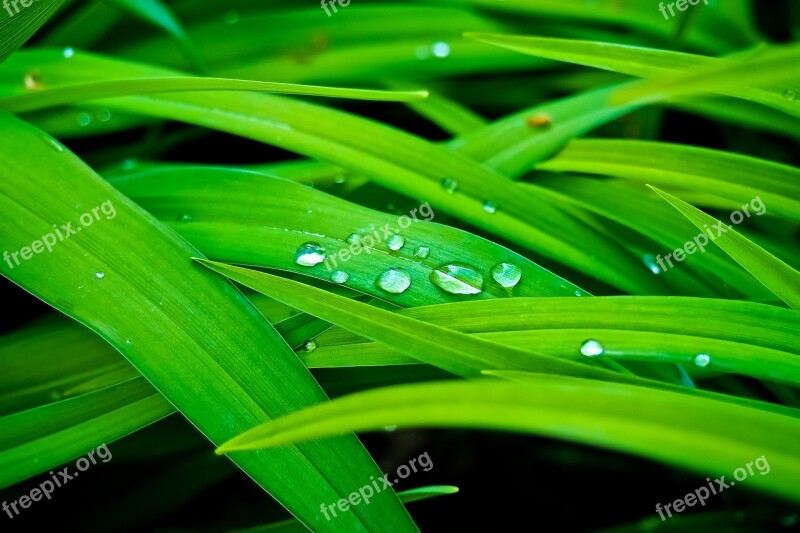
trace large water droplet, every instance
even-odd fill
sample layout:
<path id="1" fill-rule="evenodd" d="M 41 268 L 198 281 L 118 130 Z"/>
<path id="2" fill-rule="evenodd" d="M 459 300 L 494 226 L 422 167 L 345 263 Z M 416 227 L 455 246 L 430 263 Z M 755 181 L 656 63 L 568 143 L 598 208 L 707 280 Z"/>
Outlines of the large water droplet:
<path id="1" fill-rule="evenodd" d="M 375 283 L 375 286 L 391 294 L 400 294 L 407 290 L 411 283 L 411 278 L 408 272 L 399 268 L 393 267 L 380 274 Z"/>
<path id="2" fill-rule="evenodd" d="M 347 242 L 351 244 L 359 243 L 361 239 L 360 238 L 357 234 L 353 233 L 352 233 L 346 238 L 346 242 Z"/>
<path id="3" fill-rule="evenodd" d="M 490 199 L 486 199 L 483 203 L 483 209 L 487 212 L 491 214 L 495 213 L 497 208 L 493 201 Z"/>
<path id="4" fill-rule="evenodd" d="M 73 48 L 72 47 L 68 47 L 63 50 L 63 57 L 68 59 L 73 57 L 75 52 Z"/>
<path id="5" fill-rule="evenodd" d="M 468 265 L 456 263 L 449 263 L 438 267 L 432 271 L 429 277 L 430 281 L 435 285 L 446 292 L 453 294 L 477 294 L 483 291 L 483 276 L 472 267 Z"/>
<path id="6" fill-rule="evenodd" d="M 426 246 L 421 246 L 415 249 L 414 256 L 418 258 L 425 259 L 430 256 L 430 248 Z"/>
<path id="7" fill-rule="evenodd" d="M 317 343 L 313 340 L 309 340 L 304 343 L 303 347 L 306 352 L 310 352 L 314 351 L 317 347 Z"/>
<path id="8" fill-rule="evenodd" d="M 331 280 L 335 283 L 339 284 L 343 284 L 347 282 L 350 278 L 349 274 L 340 270 L 338 270 L 333 272 L 331 276 Z"/>
<path id="9" fill-rule="evenodd" d="M 458 187 L 458 183 L 454 180 L 450 178 L 445 178 L 440 181 L 442 186 L 446 192 L 451 194 L 455 192 Z"/>
<path id="10" fill-rule="evenodd" d="M 506 262 L 502 262 L 494 266 L 491 271 L 491 274 L 494 280 L 504 288 L 512 288 L 518 284 L 522 275 L 522 271 L 520 267 L 514 264 Z"/>
<path id="11" fill-rule="evenodd" d="M 662 271 L 659 265 L 657 264 L 655 256 L 651 254 L 645 254 L 643 257 L 643 262 L 654 275 L 659 275 Z"/>
<path id="12" fill-rule="evenodd" d="M 103 279 L 105 277 L 105 273 L 101 272 L 96 272 L 95 275 L 98 279 Z"/>
<path id="13" fill-rule="evenodd" d="M 405 239 L 401 236 L 396 234 L 391 236 L 387 240 L 387 244 L 390 249 L 394 251 L 400 250 L 405 244 Z"/>
<path id="14" fill-rule="evenodd" d="M 694 356 L 694 364 L 698 367 L 703 368 L 708 366 L 711 362 L 711 356 L 708 354 L 702 353 Z"/>
<path id="15" fill-rule="evenodd" d="M 451 48 L 449 44 L 445 42 L 440 41 L 433 44 L 432 48 L 432 52 L 435 57 L 440 58 L 445 58 L 449 56 L 451 52 Z"/>
<path id="16" fill-rule="evenodd" d="M 593 357 L 601 355 L 604 353 L 604 348 L 600 342 L 596 340 L 586 340 L 582 345 L 580 349 L 581 354 L 588 357 Z"/>
<path id="17" fill-rule="evenodd" d="M 314 266 L 324 261 L 326 257 L 325 250 L 319 243 L 309 242 L 301 245 L 296 252 L 295 259 L 296 264 L 309 267 Z"/>

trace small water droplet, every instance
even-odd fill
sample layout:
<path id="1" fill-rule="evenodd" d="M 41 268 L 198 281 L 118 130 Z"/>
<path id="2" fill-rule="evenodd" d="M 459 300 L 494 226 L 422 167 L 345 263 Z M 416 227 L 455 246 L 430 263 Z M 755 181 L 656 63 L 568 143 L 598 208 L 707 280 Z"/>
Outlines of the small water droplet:
<path id="1" fill-rule="evenodd" d="M 124 343 L 126 347 L 131 347 L 133 343 L 132 342 L 131 340 L 127 339 L 126 339 Z"/>
<path id="2" fill-rule="evenodd" d="M 356 234 L 355 233 L 351 233 L 351 234 L 347 236 L 346 241 L 347 242 L 351 244 L 359 243 L 361 241 L 360 237 Z"/>
<path id="3" fill-rule="evenodd" d="M 575 290 L 574 293 L 574 295 L 578 297 L 582 296 L 582 295 L 581 291 L 577 290 Z"/>
<path id="4" fill-rule="evenodd" d="M 63 399 L 64 395 L 62 391 L 60 390 L 55 389 L 51 391 L 50 396 L 52 400 L 57 401 Z"/>
<path id="5" fill-rule="evenodd" d="M 310 352 L 314 351 L 317 347 L 317 343 L 313 340 L 309 340 L 304 343 L 303 347 L 306 352 Z"/>
<path id="6" fill-rule="evenodd" d="M 76 118 L 76 121 L 79 126 L 83 127 L 87 126 L 91 124 L 92 120 L 91 116 L 87 113 L 79 113 Z"/>
<path id="7" fill-rule="evenodd" d="M 425 259 L 429 257 L 430 253 L 430 248 L 426 246 L 421 246 L 415 249 L 414 256 L 418 258 Z"/>
<path id="8" fill-rule="evenodd" d="M 654 275 L 659 275 L 662 271 L 659 265 L 657 264 L 655 256 L 651 254 L 645 254 L 643 257 L 643 262 Z"/>
<path id="9" fill-rule="evenodd" d="M 601 343 L 596 340 L 586 340 L 582 345 L 580 349 L 581 354 L 588 357 L 593 357 L 601 355 L 604 353 L 604 348 Z"/>
<path id="10" fill-rule="evenodd" d="M 711 362 L 711 355 L 703 353 L 695 356 L 694 359 L 694 363 L 697 367 L 704 368 L 708 366 Z"/>
<path id="11" fill-rule="evenodd" d="M 326 257 L 324 248 L 319 243 L 309 242 L 300 246 L 296 252 L 295 259 L 296 264 L 309 267 L 314 266 L 324 261 Z"/>
<path id="12" fill-rule="evenodd" d="M 345 176 L 342 175 L 335 177 L 334 182 L 337 184 L 343 184 L 347 182 L 347 180 Z"/>
<path id="13" fill-rule="evenodd" d="M 446 292 L 453 294 L 477 294 L 483 291 L 483 276 L 472 267 L 468 265 L 457 263 L 449 263 L 438 267 L 431 272 L 429 279 L 433 284 Z"/>
<path id="14" fill-rule="evenodd" d="M 552 120 L 549 116 L 544 114 L 540 114 L 529 118 L 526 120 L 526 124 L 530 127 L 539 128 L 543 128 L 552 125 Z"/>
<path id="15" fill-rule="evenodd" d="M 75 53 L 74 49 L 72 47 L 68 47 L 63 50 L 63 57 L 68 59 L 73 57 Z"/>
<path id="16" fill-rule="evenodd" d="M 797 94 L 795 91 L 787 89 L 782 94 L 783 98 L 789 101 L 795 101 L 797 98 Z"/>
<path id="17" fill-rule="evenodd" d="M 343 284 L 347 282 L 350 278 L 349 274 L 340 270 L 338 270 L 333 272 L 331 276 L 331 280 L 335 283 L 339 284 Z"/>
<path id="18" fill-rule="evenodd" d="M 522 275 L 522 271 L 520 267 L 514 264 L 506 262 L 502 262 L 494 266 L 491 271 L 491 274 L 494 280 L 504 288 L 512 288 L 518 284 Z"/>
<path id="19" fill-rule="evenodd" d="M 99 279 L 103 279 L 105 277 L 105 273 L 101 272 L 96 272 L 95 276 Z"/>
<path id="20" fill-rule="evenodd" d="M 25 75 L 24 80 L 24 85 L 27 90 L 40 90 L 44 87 L 40 79 L 40 73 L 37 71 L 31 71 Z"/>
<path id="21" fill-rule="evenodd" d="M 394 251 L 400 250 L 405 244 L 405 239 L 401 236 L 396 234 L 391 236 L 387 240 L 387 244 L 390 249 Z"/>
<path id="22" fill-rule="evenodd" d="M 193 217 L 191 215 L 187 214 L 181 214 L 178 218 L 179 221 L 182 222 L 189 222 L 193 221 Z"/>
<path id="23" fill-rule="evenodd" d="M 122 165 L 122 169 L 126 171 L 129 171 L 135 169 L 138 165 L 138 161 L 135 159 L 127 159 L 123 161 Z"/>
<path id="24" fill-rule="evenodd" d="M 391 294 L 400 294 L 407 290 L 411 283 L 411 278 L 408 272 L 399 268 L 393 267 L 380 274 L 375 283 L 376 287 Z"/>
<path id="25" fill-rule="evenodd" d="M 457 182 L 450 178 L 445 178 L 441 180 L 441 184 L 447 193 L 453 194 L 457 190 L 458 186 Z"/>
<path id="26" fill-rule="evenodd" d="M 395 432 L 398 428 L 398 426 L 396 425 L 393 425 L 389 426 L 385 426 L 384 429 L 387 432 Z"/>
<path id="27" fill-rule="evenodd" d="M 96 114 L 97 120 L 103 123 L 109 122 L 113 114 L 107 109 L 101 109 L 96 112 Z"/>
<path id="28" fill-rule="evenodd" d="M 432 52 L 435 57 L 440 58 L 445 58 L 449 56 L 451 52 L 451 48 L 449 44 L 445 42 L 440 41 L 433 44 L 432 48 Z"/>
<path id="29" fill-rule="evenodd" d="M 495 213 L 497 208 L 496 207 L 493 201 L 489 199 L 488 199 L 483 202 L 483 208 L 486 212 L 491 214 Z"/>

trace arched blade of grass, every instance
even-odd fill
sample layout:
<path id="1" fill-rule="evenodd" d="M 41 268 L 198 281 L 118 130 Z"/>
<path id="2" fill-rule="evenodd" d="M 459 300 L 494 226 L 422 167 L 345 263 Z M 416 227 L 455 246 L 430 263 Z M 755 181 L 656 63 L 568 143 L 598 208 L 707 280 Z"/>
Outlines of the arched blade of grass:
<path id="1" fill-rule="evenodd" d="M 781 260 L 738 233 L 725 223 L 719 221 L 677 198 L 651 186 L 651 188 L 673 206 L 703 232 L 714 232 L 718 234 L 711 240 L 741 265 L 765 286 L 791 307 L 795 309 L 800 309 L 800 273 Z"/>
<path id="2" fill-rule="evenodd" d="M 786 416 L 705 398 L 617 383 L 597 382 L 578 378 L 530 374 L 525 384 L 486 381 L 468 382 L 443 382 L 390 387 L 355 394 L 297 412 L 249 431 L 220 447 L 218 453 L 283 446 L 290 443 L 353 431 L 374 431 L 391 424 L 400 427 L 463 427 L 537 434 L 608 448 L 657 460 L 705 475 L 727 474 L 757 457 L 765 456 L 772 468 L 771 476 L 750 476 L 750 487 L 800 502 L 800 488 L 795 481 L 800 474 L 800 464 L 794 447 L 800 436 L 800 420 Z"/>
<path id="3" fill-rule="evenodd" d="M 103 205 L 106 219 L 78 235 L 58 243 L 51 251 L 11 268 L 5 260 L 0 265 L 0 273 L 54 307 L 87 325 L 128 358 L 183 414 L 213 441 L 220 442 L 258 421 L 327 399 L 323 391 L 291 350 L 251 304 L 226 281 L 199 273 L 189 260 L 197 251 L 105 182 L 59 143 L 32 127 L 4 113 L 0 115 L 0 127 L 9 132 L 0 150 L 0 205 L 6 215 L 0 222 L 0 233 L 10 249 L 19 249 L 53 231 L 53 223 L 79 220 L 81 213 Z M 319 501 L 332 500 L 378 471 L 377 466 L 354 437 L 318 446 L 288 449 L 276 455 L 242 454 L 233 460 L 305 523 L 313 523 L 319 518 Z M 398 529 L 413 532 L 416 528 L 395 496 L 388 491 L 381 500 L 341 517 L 331 530 L 378 529 L 387 519 Z M 346 460 L 350 466 L 345 472 L 330 465 Z"/>
<path id="4" fill-rule="evenodd" d="M 336 271 L 345 272 L 348 277 L 343 286 L 404 306 L 412 306 L 463 300 L 464 295 L 450 294 L 426 282 L 433 270 L 442 265 L 452 263 L 469 264 L 487 281 L 471 299 L 516 296 L 565 296 L 585 293 L 577 287 L 518 254 L 465 231 L 433 223 L 436 213 L 424 205 L 404 222 L 399 217 L 368 209 L 312 188 L 259 173 L 223 168 L 189 166 L 185 167 L 162 167 L 125 174 L 111 179 L 111 183 L 127 196 L 172 227 L 207 256 L 218 260 L 291 271 L 329 282 Z M 426 280 L 425 284 L 415 283 L 408 291 L 395 295 L 375 287 L 378 276 L 390 268 L 402 268 L 415 280 Z M 505 261 L 519 268 L 522 278 L 511 290 L 490 281 L 492 268 Z M 326 260 L 312 266 L 298 265 L 296 252 L 310 240 L 324 248 Z M 393 251 L 387 244 L 386 229 L 403 237 L 402 248 Z M 351 235 L 357 235 L 363 242 L 352 254 Z M 369 244 L 370 253 L 363 251 L 363 243 Z"/>
<path id="5" fill-rule="evenodd" d="M 539 57 L 578 64 L 646 78 L 656 78 L 671 74 L 685 74 L 695 69 L 710 69 L 728 64 L 729 60 L 671 51 L 622 45 L 612 43 L 529 36 L 497 35 L 493 34 L 467 34 L 473 39 Z M 713 92 L 766 105 L 800 118 L 800 109 L 796 101 L 791 101 L 783 96 L 783 92 L 790 88 L 773 89 L 754 87 L 723 87 Z M 785 73 L 775 74 L 785 80 Z M 706 88 L 712 90 L 712 86 Z"/>
<path id="6" fill-rule="evenodd" d="M 575 172 L 604 175 L 631 180 L 719 195 L 737 202 L 748 202 L 759 195 L 768 207 L 768 213 L 785 217 L 800 222 L 800 169 L 783 164 L 734 153 L 669 143 L 614 139 L 576 139 L 554 157 L 535 166 L 539 169 L 561 172 Z"/>
<path id="7" fill-rule="evenodd" d="M 427 91 L 390 91 L 328 87 L 218 78 L 159 77 L 157 78 L 131 78 L 108 80 L 48 88 L 38 91 L 0 99 L 0 108 L 13 113 L 24 113 L 83 101 L 133 95 L 178 92 L 209 91 L 248 91 L 358 99 L 364 100 L 404 102 L 427 98 Z"/>
<path id="8" fill-rule="evenodd" d="M 491 368 L 525 369 L 546 372 L 563 373 L 616 380 L 628 380 L 624 376 L 598 368 L 521 351 L 504 346 L 471 338 L 461 333 L 422 322 L 344 298 L 304 284 L 257 271 L 197 258 L 198 262 L 212 270 L 239 283 L 317 317 L 393 347 L 408 355 L 462 377 L 478 377 L 482 369 Z"/>

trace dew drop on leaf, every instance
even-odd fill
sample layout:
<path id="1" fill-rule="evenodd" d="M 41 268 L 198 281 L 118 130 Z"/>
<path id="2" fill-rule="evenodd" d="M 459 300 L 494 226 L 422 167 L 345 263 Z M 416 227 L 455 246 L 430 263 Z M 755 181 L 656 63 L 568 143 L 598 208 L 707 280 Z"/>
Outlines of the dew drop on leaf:
<path id="1" fill-rule="evenodd" d="M 317 347 L 317 343 L 313 340 L 309 340 L 304 343 L 303 347 L 306 352 L 310 352 L 314 351 Z"/>
<path id="2" fill-rule="evenodd" d="M 694 364 L 698 367 L 703 368 L 708 366 L 711 362 L 711 355 L 703 353 L 695 356 L 694 359 Z"/>
<path id="3" fill-rule="evenodd" d="M 296 252 L 295 259 L 296 264 L 309 267 L 314 266 L 324 261 L 326 257 L 324 248 L 320 244 L 312 242 L 308 242 L 301 245 Z"/>
<path id="4" fill-rule="evenodd" d="M 405 242 L 405 238 L 397 234 L 390 236 L 387 240 L 387 244 L 390 249 L 394 251 L 400 250 L 404 246 Z"/>
<path id="5" fill-rule="evenodd" d="M 452 194 L 457 190 L 458 186 L 457 182 L 450 178 L 444 178 L 441 182 L 442 187 L 444 188 L 446 192 Z"/>
<path id="6" fill-rule="evenodd" d="M 418 258 L 425 259 L 430 255 L 430 248 L 426 246 L 421 246 L 415 249 L 414 256 Z"/>
<path id="7" fill-rule="evenodd" d="M 593 357 L 601 355 L 604 353 L 604 348 L 600 342 L 596 340 L 591 339 L 585 341 L 582 345 L 580 349 L 581 354 L 588 357 Z"/>
<path id="8" fill-rule="evenodd" d="M 347 282 L 350 278 L 349 274 L 340 270 L 338 270 L 333 272 L 331 276 L 331 280 L 335 283 L 339 284 L 343 284 Z"/>
<path id="9" fill-rule="evenodd" d="M 408 272 L 399 268 L 393 267 L 380 274 L 375 283 L 376 287 L 391 294 L 400 294 L 407 290 L 411 283 L 411 278 Z"/>
<path id="10" fill-rule="evenodd" d="M 484 211 L 485 211 L 491 214 L 495 213 L 497 208 L 496 207 L 493 201 L 489 199 L 488 199 L 484 201 L 483 206 Z"/>
<path id="11" fill-rule="evenodd" d="M 522 271 L 520 267 L 512 263 L 503 262 L 494 266 L 491 271 L 491 274 L 494 280 L 504 288 L 512 288 L 518 284 L 522 275 Z"/>
<path id="12" fill-rule="evenodd" d="M 434 285 L 451 294 L 477 294 L 482 292 L 484 280 L 482 275 L 472 267 L 468 265 L 457 263 L 449 263 L 438 267 L 431 272 L 429 279 Z"/>

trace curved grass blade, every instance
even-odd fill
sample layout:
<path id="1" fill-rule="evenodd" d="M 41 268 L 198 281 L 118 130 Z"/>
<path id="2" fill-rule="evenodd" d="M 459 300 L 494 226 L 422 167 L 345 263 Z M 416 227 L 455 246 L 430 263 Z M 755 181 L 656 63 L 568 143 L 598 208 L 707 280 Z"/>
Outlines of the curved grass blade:
<path id="1" fill-rule="evenodd" d="M 19 48 L 64 4 L 66 0 L 39 0 L 20 10 L 18 5 L 14 6 L 16 13 L 12 13 L 10 4 L 8 14 L 13 16 L 5 17 L 6 13 L 0 12 L 0 46 L 0 63 L 6 60 L 13 52 Z"/>
<path id="2" fill-rule="evenodd" d="M 406 102 L 427 98 L 427 91 L 390 91 L 328 87 L 218 78 L 161 77 L 157 78 L 132 78 L 108 80 L 65 86 L 59 86 L 38 91 L 0 99 L 0 108 L 13 113 L 24 113 L 84 101 L 134 95 L 177 92 L 212 91 L 250 91 L 382 101 Z"/>
<path id="3" fill-rule="evenodd" d="M 601 369 L 517 350 L 493 343 L 471 338 L 464 334 L 422 322 L 344 298 L 313 287 L 265 273 L 203 259 L 194 259 L 210 269 L 248 287 L 317 317 L 355 332 L 368 338 L 388 345 L 414 358 L 463 377 L 478 377 L 483 369 L 490 368 L 526 369 L 547 372 L 564 373 L 610 379 L 625 379 L 618 374 Z"/>
<path id="4" fill-rule="evenodd" d="M 94 330 L 128 358 L 157 389 L 213 441 L 219 442 L 261 420 L 327 399 L 317 383 L 271 326 L 228 282 L 198 272 L 189 259 L 198 252 L 110 186 L 53 139 L 5 113 L 0 115 L 0 126 L 10 132 L 0 150 L 0 205 L 7 216 L 0 221 L 0 233 L 10 249 L 19 249 L 53 231 L 54 222 L 75 221 L 93 207 L 107 217 L 95 227 L 84 218 L 84 232 L 59 242 L 53 250 L 11 268 L 5 260 L 0 265 L 0 272 L 41 299 Z M 276 455 L 243 454 L 232 459 L 306 524 L 319 521 L 319 501 L 332 500 L 379 470 L 354 436 L 333 444 L 287 449 Z M 358 528 L 377 531 L 387 519 L 401 530 L 416 530 L 405 510 L 391 492 L 371 507 L 355 510 L 331 528 L 344 530 Z M 333 456 L 351 465 L 346 472 L 331 467 Z"/>
<path id="5" fill-rule="evenodd" d="M 791 307 L 795 309 L 800 309 L 800 273 L 781 260 L 738 233 L 728 225 L 719 221 L 677 198 L 656 188 L 651 186 L 653 190 L 673 206 L 703 232 L 707 233 L 711 232 L 712 241 L 721 248 L 772 292 Z M 712 233 L 717 233 L 716 238 Z"/>
<path id="6" fill-rule="evenodd" d="M 793 447 L 800 437 L 800 419 L 705 398 L 617 383 L 607 383 L 562 376 L 544 376 L 525 373 L 526 384 L 487 381 L 467 382 L 442 382 L 391 387 L 354 394 L 295 413 L 252 430 L 222 445 L 216 453 L 284 446 L 289 443 L 352 431 L 373 431 L 392 424 L 401 427 L 464 427 L 538 434 L 603 447 L 650 458 L 707 475 L 731 472 L 755 457 L 766 456 L 775 476 L 751 476 L 749 486 L 800 502 L 800 489 L 795 481 L 800 472 L 800 464 Z"/>

